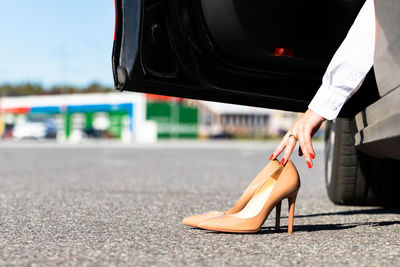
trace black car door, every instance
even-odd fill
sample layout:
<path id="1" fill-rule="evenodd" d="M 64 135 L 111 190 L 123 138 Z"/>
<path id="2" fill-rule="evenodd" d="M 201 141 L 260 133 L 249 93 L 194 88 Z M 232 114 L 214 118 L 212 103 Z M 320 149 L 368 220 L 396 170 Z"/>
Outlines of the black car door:
<path id="1" fill-rule="evenodd" d="M 284 0 L 278 1 L 256 0 L 251 1 L 237 0 L 116 0 L 116 25 L 112 61 L 116 89 L 240 104 L 295 111 L 304 111 L 320 84 L 322 76 L 330 59 L 344 38 L 364 2 L 363 0 L 312 0 L 306 1 Z M 354 103 L 345 106 L 341 114 L 345 116 L 353 114 L 368 103 L 365 97 L 369 95 L 368 90 L 376 90 L 376 84 L 372 72 L 364 84 L 363 95 L 355 96 L 350 100 Z"/>

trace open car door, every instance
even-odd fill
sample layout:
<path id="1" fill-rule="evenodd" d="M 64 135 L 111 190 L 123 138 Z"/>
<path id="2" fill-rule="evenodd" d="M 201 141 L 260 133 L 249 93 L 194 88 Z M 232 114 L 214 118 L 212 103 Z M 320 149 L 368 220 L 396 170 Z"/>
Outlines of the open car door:
<path id="1" fill-rule="evenodd" d="M 304 111 L 320 85 L 323 74 L 331 58 L 347 33 L 365 0 L 317 0 L 301 1 L 287 0 L 279 1 L 257 0 L 250 1 L 238 0 L 116 0 L 116 24 L 112 59 L 115 87 L 120 90 L 124 90 L 248 105 L 292 111 Z M 372 102 L 377 87 L 372 70 L 363 85 L 364 89 L 357 92 L 341 111 L 341 116 L 351 116 Z"/>

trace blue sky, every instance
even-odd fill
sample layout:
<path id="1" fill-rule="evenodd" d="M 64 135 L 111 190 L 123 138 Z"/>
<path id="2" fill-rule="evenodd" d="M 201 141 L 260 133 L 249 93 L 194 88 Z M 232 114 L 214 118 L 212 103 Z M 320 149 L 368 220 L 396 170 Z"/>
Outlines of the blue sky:
<path id="1" fill-rule="evenodd" d="M 13 0 L 11 1 L 2 1 L 0 8 L 0 84 L 9 83 L 21 83 L 28 82 L 39 83 L 47 87 L 54 85 L 67 85 L 86 86 L 94 81 L 107 86 L 112 86 L 111 57 L 114 29 L 114 0 L 66 0 L 62 1 L 50 0 Z"/>

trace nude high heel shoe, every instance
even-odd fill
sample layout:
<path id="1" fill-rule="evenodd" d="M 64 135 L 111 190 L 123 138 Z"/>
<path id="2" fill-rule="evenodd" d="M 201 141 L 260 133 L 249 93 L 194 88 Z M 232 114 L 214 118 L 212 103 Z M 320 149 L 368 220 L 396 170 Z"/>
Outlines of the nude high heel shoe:
<path id="1" fill-rule="evenodd" d="M 288 233 L 293 233 L 293 228 L 294 210 L 295 202 L 300 185 L 299 175 L 295 167 L 291 161 L 288 161 L 285 166 L 282 166 L 273 173 L 270 176 L 254 195 L 244 208 L 239 212 L 232 214 L 224 214 L 201 222 L 198 226 L 200 228 L 214 231 L 240 233 L 253 233 L 258 231 L 261 227 L 274 207 L 276 208 L 276 229 L 278 230 L 280 226 L 280 213 L 281 201 L 286 198 L 289 200 L 289 214 Z"/>
<path id="2" fill-rule="evenodd" d="M 233 208 L 224 212 L 220 211 L 212 211 L 202 214 L 195 215 L 184 218 L 182 222 L 183 224 L 194 227 L 197 227 L 199 223 L 211 218 L 219 216 L 223 214 L 233 214 L 238 212 L 242 210 L 253 196 L 260 186 L 264 184 L 267 178 L 280 167 L 279 161 L 273 160 L 268 163 L 256 176 L 248 186 L 242 194 L 238 200 Z"/>

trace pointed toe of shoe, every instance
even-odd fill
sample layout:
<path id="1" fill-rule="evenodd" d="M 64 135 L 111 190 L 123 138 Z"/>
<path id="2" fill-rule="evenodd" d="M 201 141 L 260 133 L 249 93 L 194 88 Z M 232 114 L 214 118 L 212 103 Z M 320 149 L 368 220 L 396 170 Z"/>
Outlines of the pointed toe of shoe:
<path id="1" fill-rule="evenodd" d="M 212 218 L 198 224 L 198 227 L 202 229 L 214 231 L 218 231 L 223 230 L 225 229 L 227 225 L 225 224 L 223 220 L 216 218 Z"/>
<path id="2" fill-rule="evenodd" d="M 251 223 L 248 223 L 247 220 L 224 214 L 214 218 L 204 221 L 198 224 L 198 227 L 207 230 L 220 232 L 237 233 L 253 233 L 258 231 L 259 227 L 258 227 Z"/>
<path id="3" fill-rule="evenodd" d="M 223 212 L 215 211 L 212 211 L 202 214 L 195 215 L 187 217 L 182 220 L 182 224 L 193 227 L 198 227 L 198 225 L 204 221 L 209 219 L 220 215 L 224 213 Z"/>
<path id="4" fill-rule="evenodd" d="M 236 219 L 228 215 L 220 215 L 220 216 L 206 220 L 198 224 L 198 227 L 206 230 L 224 232 L 235 232 L 240 229 L 238 229 Z"/>

